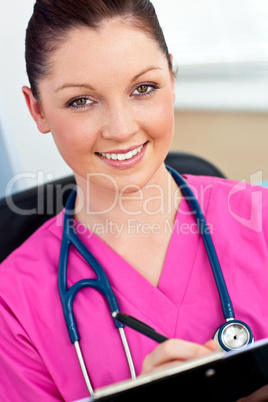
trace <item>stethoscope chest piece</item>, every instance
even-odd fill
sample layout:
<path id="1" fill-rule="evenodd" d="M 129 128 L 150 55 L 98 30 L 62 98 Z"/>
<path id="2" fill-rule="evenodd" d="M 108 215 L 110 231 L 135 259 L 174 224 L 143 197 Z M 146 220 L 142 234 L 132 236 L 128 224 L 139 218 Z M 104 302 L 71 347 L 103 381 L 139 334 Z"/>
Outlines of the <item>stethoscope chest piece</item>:
<path id="1" fill-rule="evenodd" d="M 222 350 L 229 351 L 239 349 L 241 349 L 253 343 L 254 341 L 252 332 L 249 326 L 245 323 L 241 321 L 232 319 L 228 321 L 219 328 L 216 332 L 214 336 L 214 340 L 218 342 Z"/>

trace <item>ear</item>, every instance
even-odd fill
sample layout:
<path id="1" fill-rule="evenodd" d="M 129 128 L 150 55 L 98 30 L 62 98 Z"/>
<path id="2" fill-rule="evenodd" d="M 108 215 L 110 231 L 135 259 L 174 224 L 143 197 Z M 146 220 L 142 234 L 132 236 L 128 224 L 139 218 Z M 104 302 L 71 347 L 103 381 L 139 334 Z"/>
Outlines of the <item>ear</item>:
<path id="1" fill-rule="evenodd" d="M 39 131 L 44 134 L 50 132 L 49 125 L 45 116 L 43 112 L 39 101 L 34 97 L 31 89 L 25 86 L 23 86 L 22 91 L 24 95 L 25 99 L 27 105 L 31 115 L 36 123 Z"/>

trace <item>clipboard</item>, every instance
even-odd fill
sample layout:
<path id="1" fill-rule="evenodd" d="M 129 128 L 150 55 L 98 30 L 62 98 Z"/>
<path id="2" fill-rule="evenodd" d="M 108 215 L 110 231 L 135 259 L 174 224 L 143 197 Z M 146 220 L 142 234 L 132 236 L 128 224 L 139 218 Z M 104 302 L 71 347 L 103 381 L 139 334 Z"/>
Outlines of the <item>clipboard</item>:
<path id="1" fill-rule="evenodd" d="M 227 352 L 217 352 L 198 359 L 191 360 L 172 368 L 139 377 L 135 380 L 129 380 L 96 390 L 95 396 L 90 401 L 107 402 L 126 402 L 131 398 L 139 402 L 148 402 L 149 400 L 160 401 L 195 401 L 204 400 L 207 402 L 237 402 L 242 398 L 247 397 L 254 394 L 254 402 L 261 402 L 268 401 L 268 338 L 254 344 L 239 351 Z"/>

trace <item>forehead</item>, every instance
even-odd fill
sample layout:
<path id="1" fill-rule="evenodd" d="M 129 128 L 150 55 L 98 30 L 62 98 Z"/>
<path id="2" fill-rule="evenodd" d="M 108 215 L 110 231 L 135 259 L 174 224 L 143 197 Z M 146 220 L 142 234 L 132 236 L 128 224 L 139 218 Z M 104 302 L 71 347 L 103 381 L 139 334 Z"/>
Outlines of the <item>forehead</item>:
<path id="1" fill-rule="evenodd" d="M 67 37 L 61 45 L 53 54 L 50 60 L 50 71 L 49 78 L 52 79 L 62 80 L 65 75 L 70 75 L 70 79 L 80 79 L 87 78 L 94 73 L 94 79 L 97 74 L 96 80 L 100 76 L 112 74 L 120 76 L 123 72 L 135 75 L 136 71 L 145 67 L 150 64 L 157 64 L 161 68 L 167 66 L 167 61 L 157 42 L 147 34 L 141 30 L 121 21 L 112 21 L 104 22 L 98 30 L 83 27 L 81 28 L 75 28 L 70 31 Z"/>

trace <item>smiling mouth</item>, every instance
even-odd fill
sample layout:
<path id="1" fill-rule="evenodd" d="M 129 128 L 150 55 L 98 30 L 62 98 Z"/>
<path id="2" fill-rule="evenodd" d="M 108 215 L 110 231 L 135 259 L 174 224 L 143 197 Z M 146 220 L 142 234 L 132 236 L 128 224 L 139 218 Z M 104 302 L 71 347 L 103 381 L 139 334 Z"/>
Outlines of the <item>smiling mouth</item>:
<path id="1" fill-rule="evenodd" d="M 122 161 L 129 160 L 142 151 L 144 144 L 126 153 L 99 153 L 101 156 L 109 160 Z"/>

